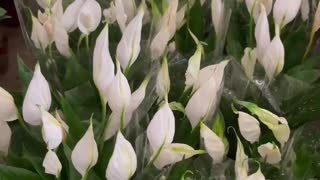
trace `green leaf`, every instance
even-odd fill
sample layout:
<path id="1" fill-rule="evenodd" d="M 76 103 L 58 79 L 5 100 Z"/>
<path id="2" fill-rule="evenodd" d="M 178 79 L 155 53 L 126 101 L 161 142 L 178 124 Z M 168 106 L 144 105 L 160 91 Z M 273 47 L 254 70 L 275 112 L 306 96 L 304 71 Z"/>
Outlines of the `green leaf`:
<path id="1" fill-rule="evenodd" d="M 13 167 L 4 165 L 0 165 L 0 179 L 3 180 L 42 180 L 40 176 L 37 174 L 33 172 L 26 170 L 27 169 L 17 168 Z"/>
<path id="2" fill-rule="evenodd" d="M 85 131 L 85 129 L 82 125 L 81 127 L 80 119 L 74 111 L 71 105 L 62 97 L 61 96 L 60 101 L 61 106 L 65 119 L 65 121 L 69 127 L 70 136 L 71 136 L 73 140 L 77 142 L 83 135 Z"/>
<path id="3" fill-rule="evenodd" d="M 66 166 L 63 166 L 68 168 L 68 180 L 77 180 L 81 179 L 81 175 L 77 172 L 72 163 L 71 157 L 72 151 L 68 145 L 64 143 L 63 142 L 63 147 L 64 153 L 66 157 L 68 160 L 68 167 L 65 163 L 64 165 Z"/>
<path id="4" fill-rule="evenodd" d="M 18 55 L 17 57 L 18 71 L 19 76 L 20 80 L 22 83 L 23 88 L 26 89 L 27 89 L 32 78 L 33 74 L 32 70 L 30 70 L 28 66 L 24 63 L 23 59 Z"/>
<path id="5" fill-rule="evenodd" d="M 190 11 L 187 24 L 188 24 L 188 26 L 195 36 L 200 40 L 202 39 L 204 35 L 204 31 L 205 27 L 203 11 L 200 0 L 196 0 L 193 6 L 190 10 Z"/>
<path id="6" fill-rule="evenodd" d="M 66 65 L 66 73 L 63 81 L 62 84 L 65 90 L 68 90 L 89 80 L 91 76 L 90 76 L 89 72 L 85 69 L 75 60 L 69 60 L 67 64 Z"/>
<path id="7" fill-rule="evenodd" d="M 226 154 L 229 150 L 229 143 L 225 135 L 225 124 L 223 115 L 220 110 L 219 110 L 215 118 L 212 130 L 221 138 L 225 146 L 225 148 Z"/>

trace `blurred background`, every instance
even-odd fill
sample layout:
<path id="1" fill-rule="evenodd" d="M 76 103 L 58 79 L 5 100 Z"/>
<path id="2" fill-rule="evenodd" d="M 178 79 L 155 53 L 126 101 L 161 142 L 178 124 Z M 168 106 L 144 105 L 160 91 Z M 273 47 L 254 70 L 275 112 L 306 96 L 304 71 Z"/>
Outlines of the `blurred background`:
<path id="1" fill-rule="evenodd" d="M 25 44 L 25 41 L 19 25 L 19 23 L 14 4 L 14 0 L 0 0 L 0 7 L 4 8 L 7 12 L 10 18 L 0 21 L 0 86 L 10 91 L 15 91 L 20 88 L 20 84 L 17 71 L 17 55 L 21 56 L 29 67 L 34 67 L 35 61 L 31 56 L 31 54 Z"/>

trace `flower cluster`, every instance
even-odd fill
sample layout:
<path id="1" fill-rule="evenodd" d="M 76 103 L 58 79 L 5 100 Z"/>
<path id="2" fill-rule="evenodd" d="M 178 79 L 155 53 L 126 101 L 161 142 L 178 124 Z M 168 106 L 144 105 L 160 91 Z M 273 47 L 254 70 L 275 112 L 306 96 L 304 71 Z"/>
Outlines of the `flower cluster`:
<path id="1" fill-rule="evenodd" d="M 282 154 L 290 138 L 291 131 L 287 120 L 280 111 L 273 112 L 248 101 L 245 96 L 232 96 L 231 101 L 227 101 L 228 107 L 236 118 L 234 123 L 224 119 L 220 103 L 225 93 L 230 94 L 227 78 L 229 70 L 236 67 L 240 69 L 247 84 L 246 91 L 250 84 L 259 86 L 257 76 L 260 66 L 264 71 L 263 88 L 268 88 L 284 70 L 285 62 L 285 48 L 282 38 L 282 33 L 296 17 L 301 8 L 303 21 L 308 20 L 310 8 L 309 1 L 293 0 L 289 2 L 285 0 L 249 0 L 243 2 L 238 0 L 235 4 L 245 5 L 250 18 L 249 40 L 238 66 L 234 66 L 234 58 L 225 56 L 221 52 L 214 56 L 214 63 L 206 61 L 206 47 L 211 44 L 204 40 L 190 23 L 190 12 L 194 7 L 204 8 L 205 4 L 210 4 L 210 12 L 213 28 L 209 31 L 214 33 L 216 48 L 224 44 L 227 30 L 226 24 L 230 21 L 230 6 L 224 0 L 193 0 L 182 2 L 175 0 L 162 0 L 162 11 L 155 0 L 137 2 L 133 0 L 113 0 L 107 9 L 102 10 L 102 3 L 95 0 L 75 0 L 67 5 L 61 0 L 36 0 L 40 8 L 37 12 L 37 17 L 31 12 L 32 26 L 30 36 L 35 48 L 46 55 L 46 62 L 39 62 L 36 66 L 25 93 L 21 109 L 15 102 L 13 97 L 0 87 L 0 126 L 2 137 L 0 141 L 0 151 L 7 155 L 11 140 L 10 122 L 17 119 L 31 137 L 38 135 L 35 129 L 41 128 L 42 140 L 46 145 L 46 153 L 42 160 L 42 165 L 46 174 L 54 175 L 57 179 L 72 178 L 72 169 L 76 170 L 83 180 L 105 178 L 112 180 L 138 179 L 153 171 L 161 172 L 153 175 L 165 177 L 171 175 L 163 173 L 177 164 L 202 157 L 209 159 L 212 166 L 221 165 L 230 158 L 234 159 L 234 172 L 236 179 L 266 179 L 261 164 L 279 165 L 282 159 Z M 62 88 L 56 90 L 52 80 L 43 75 L 41 69 L 54 65 L 45 63 L 51 61 L 55 62 L 60 55 L 80 66 L 77 60 L 83 38 L 87 41 L 85 46 L 89 64 L 87 71 L 91 73 L 88 83 L 94 85 L 96 89 L 91 89 L 100 100 L 99 112 L 91 110 L 90 105 L 81 110 L 90 113 L 91 117 L 79 117 L 74 114 L 72 107 L 68 102 L 67 89 Z M 178 50 L 177 35 L 184 28 L 195 49 L 188 52 L 186 67 L 183 71 L 184 77 L 178 77 L 184 81 L 177 91 L 178 80 L 172 77 L 176 73 L 174 67 L 175 61 L 173 57 Z M 319 5 L 312 25 L 311 46 L 316 32 L 319 28 L 320 10 Z M 259 165 L 251 175 L 249 159 L 255 159 Z M 116 43 L 110 40 L 115 36 L 115 28 L 122 35 Z M 75 35 L 79 40 L 76 46 L 70 41 Z M 269 23 L 268 16 L 272 11 L 274 24 Z M 184 178 L 188 171 L 182 170 L 184 174 L 180 174 L 174 178 Z M 146 31 L 151 36 L 144 47 Z M 148 69 L 147 73 L 137 73 L 136 69 L 142 70 L 144 68 Z M 234 129 L 235 135 L 230 137 L 230 129 Z M 305 57 L 309 56 L 310 46 L 306 52 Z M 274 33 L 270 33 L 270 27 L 274 27 Z M 149 62 L 144 65 L 143 58 Z M 56 49 L 59 55 L 54 55 Z M 237 151 L 232 156 L 232 150 Z"/>

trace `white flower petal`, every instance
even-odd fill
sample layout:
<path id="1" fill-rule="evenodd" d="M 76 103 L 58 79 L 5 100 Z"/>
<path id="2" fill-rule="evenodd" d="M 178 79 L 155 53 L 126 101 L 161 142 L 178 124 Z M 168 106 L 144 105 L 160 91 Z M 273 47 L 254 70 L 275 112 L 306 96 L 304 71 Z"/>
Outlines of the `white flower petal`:
<path id="1" fill-rule="evenodd" d="M 77 30 L 77 20 L 80 10 L 82 6 L 85 2 L 85 0 L 76 0 L 72 2 L 66 9 L 61 20 L 62 20 L 62 23 L 68 32 L 73 32 L 76 28 Z"/>
<path id="2" fill-rule="evenodd" d="M 134 150 L 132 146 L 129 141 L 126 140 L 121 133 L 122 132 L 118 132 L 118 133 L 114 150 L 108 165 L 106 172 L 106 178 L 109 180 L 126 180 L 130 179 L 135 172 L 137 167 L 137 158 Z"/>
<path id="3" fill-rule="evenodd" d="M 260 135 L 261 133 L 259 121 L 254 117 L 248 114 L 243 112 L 239 112 L 238 122 L 241 135 L 248 141 L 252 144 L 259 141 Z"/>
<path id="4" fill-rule="evenodd" d="M 241 180 L 246 180 L 248 175 L 248 157 L 245 153 L 243 145 L 240 140 L 238 136 L 237 139 L 237 149 L 236 154 L 235 167 L 236 179 Z"/>
<path id="5" fill-rule="evenodd" d="M 52 15 L 53 17 L 59 20 L 61 20 L 61 19 L 63 15 L 63 9 L 62 0 L 56 0 L 56 1 L 53 5 L 51 9 Z"/>
<path id="6" fill-rule="evenodd" d="M 320 1 L 319 4 L 318 4 L 314 18 L 314 20 L 312 29 L 315 33 L 316 32 L 319 30 L 320 26 Z"/>
<path id="7" fill-rule="evenodd" d="M 256 49 L 246 48 L 244 54 L 244 55 L 241 60 L 242 68 L 243 66 L 246 75 L 249 80 L 252 80 L 253 78 L 256 62 L 257 58 Z"/>
<path id="8" fill-rule="evenodd" d="M 222 30 L 224 15 L 224 2 L 221 0 L 212 0 L 211 6 L 212 20 L 216 34 L 220 34 L 221 30 Z"/>
<path id="9" fill-rule="evenodd" d="M 49 38 L 46 30 L 44 26 L 42 26 L 38 20 L 38 19 L 33 16 L 32 17 L 32 26 L 31 39 L 34 43 L 35 47 L 39 49 L 46 49 L 49 43 Z"/>
<path id="10" fill-rule="evenodd" d="M 42 132 L 43 138 L 46 143 L 49 150 L 55 149 L 61 144 L 63 137 L 63 130 L 61 125 L 51 114 L 46 111 L 42 110 Z"/>
<path id="11" fill-rule="evenodd" d="M 108 25 L 105 26 L 105 27 L 97 38 L 94 50 L 93 59 L 93 78 L 96 86 L 100 94 L 105 101 L 107 101 L 108 88 L 109 88 L 114 78 L 114 64 L 110 55 L 109 48 L 109 34 Z"/>
<path id="12" fill-rule="evenodd" d="M 162 146 L 172 143 L 174 137 L 175 129 L 175 118 L 173 113 L 169 106 L 167 102 L 163 105 L 162 105 L 155 115 L 153 117 L 147 128 L 147 136 L 153 152 L 156 152 Z"/>
<path id="13" fill-rule="evenodd" d="M 262 64 L 263 57 L 266 50 L 270 44 L 270 33 L 268 20 L 267 16 L 266 11 L 263 5 L 261 5 L 260 9 L 261 9 L 260 13 L 258 17 L 257 22 L 255 29 L 255 36 L 257 44 L 257 57 L 260 63 Z"/>
<path id="14" fill-rule="evenodd" d="M 57 156 L 56 153 L 51 150 L 49 150 L 46 155 L 44 159 L 43 164 L 42 164 L 45 169 L 45 173 L 53 175 L 57 177 L 57 179 L 60 175 L 61 169 L 62 171 L 62 166 L 60 161 Z"/>
<path id="15" fill-rule="evenodd" d="M 76 170 L 83 176 L 97 163 L 98 157 L 98 150 L 96 142 L 94 138 L 94 135 L 92 123 L 91 121 L 88 129 L 84 135 L 79 141 L 74 148 L 71 155 L 72 162 Z"/>
<path id="16" fill-rule="evenodd" d="M 8 122 L 0 121 L 0 130 L 1 134 L 0 139 L 0 151 L 4 153 L 6 156 L 8 153 L 9 148 L 10 144 L 11 138 L 12 133 L 10 128 L 8 124 L 6 123 Z"/>
<path id="17" fill-rule="evenodd" d="M 199 87 L 190 99 L 185 109 L 186 116 L 187 116 L 193 128 L 194 128 L 198 125 L 200 121 L 204 120 L 213 113 L 214 113 L 219 99 L 219 93 L 223 85 L 224 69 L 228 62 L 229 61 L 224 61 L 219 64 L 207 67 L 203 70 L 201 70 L 199 76 L 198 80 L 195 84 L 194 88 L 198 86 Z M 209 75 L 209 77 L 206 76 Z"/>
<path id="18" fill-rule="evenodd" d="M 302 20 L 304 21 L 308 20 L 310 11 L 310 7 L 309 0 L 302 0 L 300 9 L 301 11 Z"/>
<path id="19" fill-rule="evenodd" d="M 60 21 L 56 21 L 55 23 L 54 30 L 54 40 L 57 50 L 64 56 L 68 58 L 71 57 L 71 49 L 69 45 L 69 37 L 67 32 L 63 26 Z"/>
<path id="20" fill-rule="evenodd" d="M 43 8 L 44 9 L 48 8 L 52 6 L 52 4 L 54 4 L 56 0 L 36 0 L 39 6 Z"/>
<path id="21" fill-rule="evenodd" d="M 128 18 L 128 17 L 125 12 L 124 7 L 122 0 L 115 0 L 115 11 L 117 22 L 118 23 L 120 28 L 122 32 L 124 32 Z"/>
<path id="22" fill-rule="evenodd" d="M 110 86 L 107 91 L 108 91 L 107 98 L 108 102 L 110 107 L 113 112 L 122 113 L 120 112 L 126 111 L 127 107 L 128 107 L 131 100 L 131 90 L 127 79 L 121 71 L 119 63 L 117 61 L 117 73 Z"/>
<path id="23" fill-rule="evenodd" d="M 301 3 L 302 0 L 290 0 L 290 4 L 288 0 L 276 0 L 274 4 L 273 11 L 273 15 L 275 22 L 275 24 L 281 25 L 282 27 L 286 25 L 292 21 L 296 16 L 299 11 Z"/>
<path id="24" fill-rule="evenodd" d="M 172 144 L 166 145 L 162 150 L 157 158 L 154 163 L 154 164 L 157 169 L 161 169 L 166 166 L 169 165 L 171 165 L 183 160 L 187 159 L 197 154 L 200 154 L 204 152 L 200 150 L 194 150 L 191 146 L 184 144 L 174 143 Z"/>
<path id="25" fill-rule="evenodd" d="M 44 76 L 42 75 L 39 64 L 37 64 L 35 68 L 34 74 L 32 79 L 27 90 L 24 101 L 23 102 L 23 116 L 25 121 L 31 125 L 36 126 L 41 124 L 41 112 L 39 107 L 41 107 L 43 110 L 48 111 L 51 105 L 51 95 L 49 85 Z"/>
<path id="26" fill-rule="evenodd" d="M 117 59 L 120 63 L 122 68 L 125 69 L 130 68 L 132 64 L 136 61 L 140 52 L 141 31 L 142 29 L 142 21 L 144 13 L 143 9 L 141 9 L 137 15 L 132 20 L 125 29 L 122 36 L 117 48 Z"/>
<path id="27" fill-rule="evenodd" d="M 246 2 L 247 9 L 250 14 L 251 14 L 252 9 L 253 11 L 254 12 L 252 12 L 254 20 L 256 21 L 259 15 L 260 12 L 261 14 L 261 5 L 263 5 L 265 9 L 267 15 L 269 15 L 272 9 L 273 4 L 273 0 L 248 0 L 244 1 Z M 255 7 L 253 6 L 255 5 Z M 254 9 L 251 8 L 253 8 L 254 7 Z"/>
<path id="28" fill-rule="evenodd" d="M 168 43 L 171 38 L 170 39 L 169 29 L 167 28 L 162 28 L 156 35 L 152 41 L 150 48 L 151 52 L 151 57 L 154 61 L 155 60 L 161 57 L 163 54 Z"/>
<path id="29" fill-rule="evenodd" d="M 80 9 L 77 21 L 77 26 L 78 24 L 79 29 L 83 34 L 88 35 L 92 32 L 96 30 L 100 23 L 102 15 L 102 12 L 100 4 L 95 0 L 86 0 L 85 2 Z"/>
<path id="30" fill-rule="evenodd" d="M 146 92 L 146 88 L 148 84 L 149 80 L 147 79 L 145 80 L 144 80 L 138 89 L 132 93 L 131 98 L 131 99 L 127 112 L 132 112 L 136 110 L 140 105 L 141 104 L 145 97 Z"/>
<path id="31" fill-rule="evenodd" d="M 121 114 L 116 112 L 112 112 L 109 118 L 108 125 L 106 126 L 106 130 L 104 132 L 104 140 L 107 140 L 114 136 L 120 129 L 121 123 Z M 123 128 L 127 128 L 126 127 L 129 123 L 131 119 L 132 115 L 132 113 L 130 112 L 128 112 L 124 114 L 124 117 Z"/>
<path id="32" fill-rule="evenodd" d="M 250 175 L 247 180 L 265 180 L 265 178 L 261 171 L 260 167 L 257 171 L 258 172 L 254 172 L 256 173 Z"/>
<path id="33" fill-rule="evenodd" d="M 223 161 L 225 153 L 225 146 L 223 142 L 220 137 L 217 136 L 213 131 L 208 128 L 205 124 L 201 123 L 200 129 L 201 135 L 201 136 L 204 140 L 205 150 L 206 148 L 206 150 L 213 160 L 213 164 L 221 163 Z"/>
<path id="34" fill-rule="evenodd" d="M 276 164 L 280 162 L 281 160 L 281 154 L 279 148 L 275 145 L 271 143 L 267 143 L 258 147 L 258 151 L 261 157 L 266 160 L 267 163 L 272 164 Z"/>
<path id="35" fill-rule="evenodd" d="M 200 70 L 201 59 L 202 53 L 202 47 L 199 43 L 197 46 L 197 49 L 193 56 L 189 59 L 188 66 L 187 70 L 185 74 L 186 79 L 185 83 L 187 88 L 192 87 L 196 81 L 197 81 Z"/>
<path id="36" fill-rule="evenodd" d="M 113 2 L 111 2 L 110 5 L 111 6 L 107 9 L 103 10 L 103 14 L 107 22 L 108 23 L 112 24 L 116 21 L 116 17 L 115 6 Z"/>
<path id="37" fill-rule="evenodd" d="M 7 91 L 0 87 L 0 104 L 1 108 L 0 109 L 0 121 L 13 121 L 17 119 L 17 110 L 14 101 L 14 99 L 11 94 L 7 92 Z"/>

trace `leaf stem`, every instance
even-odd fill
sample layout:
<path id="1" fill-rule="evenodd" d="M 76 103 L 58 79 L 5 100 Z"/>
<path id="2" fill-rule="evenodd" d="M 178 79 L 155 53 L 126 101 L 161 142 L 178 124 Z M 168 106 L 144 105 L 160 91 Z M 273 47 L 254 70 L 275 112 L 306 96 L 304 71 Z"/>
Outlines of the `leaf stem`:
<path id="1" fill-rule="evenodd" d="M 308 55 L 311 50 L 312 45 L 314 40 L 315 35 L 315 31 L 312 29 L 311 35 L 307 48 L 303 57 L 302 61 L 305 61 Z"/>

